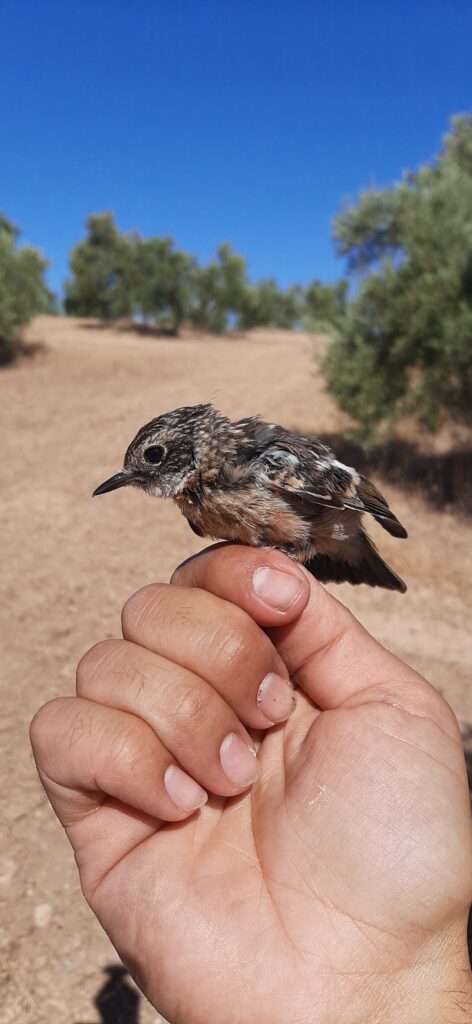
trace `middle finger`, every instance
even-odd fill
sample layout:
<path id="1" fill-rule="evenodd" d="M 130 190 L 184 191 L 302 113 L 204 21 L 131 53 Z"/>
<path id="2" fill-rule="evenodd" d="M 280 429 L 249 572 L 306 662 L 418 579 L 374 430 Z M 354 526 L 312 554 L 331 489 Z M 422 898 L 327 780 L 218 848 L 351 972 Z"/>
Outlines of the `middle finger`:
<path id="1" fill-rule="evenodd" d="M 293 694 L 286 666 L 270 639 L 246 612 L 239 607 L 205 590 L 193 587 L 178 587 L 158 583 L 144 588 L 133 595 L 124 606 L 122 617 L 123 634 L 125 638 L 162 656 L 205 679 L 227 702 L 246 726 L 258 729 L 286 720 L 293 707 Z"/>

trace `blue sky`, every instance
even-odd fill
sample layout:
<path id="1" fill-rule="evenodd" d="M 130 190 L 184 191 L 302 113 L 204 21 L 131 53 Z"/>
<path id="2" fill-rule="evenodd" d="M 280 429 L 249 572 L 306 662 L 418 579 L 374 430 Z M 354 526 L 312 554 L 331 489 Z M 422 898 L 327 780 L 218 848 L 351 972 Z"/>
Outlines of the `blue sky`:
<path id="1" fill-rule="evenodd" d="M 330 236 L 330 221 L 344 200 L 370 184 L 394 182 L 404 170 L 434 157 L 452 114 L 472 109 L 472 2 L 464 0 L 216 0 L 3 0 L 0 9 L 0 115 L 1 119 L 0 208 L 23 229 L 25 240 L 42 248 L 51 263 L 48 283 L 58 291 L 66 274 L 69 248 L 81 237 L 87 213 L 112 209 L 122 230 L 137 228 L 144 234 L 171 234 L 180 246 L 206 262 L 220 242 L 227 240 L 247 258 L 251 277 L 274 276 L 283 285 L 316 277 L 331 281 L 343 273 Z"/>

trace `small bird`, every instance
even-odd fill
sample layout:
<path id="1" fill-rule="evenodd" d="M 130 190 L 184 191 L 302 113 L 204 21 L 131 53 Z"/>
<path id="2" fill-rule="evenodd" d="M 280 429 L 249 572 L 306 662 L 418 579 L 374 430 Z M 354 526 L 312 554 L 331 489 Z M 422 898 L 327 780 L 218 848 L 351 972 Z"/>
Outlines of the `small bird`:
<path id="1" fill-rule="evenodd" d="M 137 486 L 155 497 L 172 498 L 197 536 L 278 549 L 300 562 L 320 581 L 362 583 L 405 592 L 406 584 L 382 559 L 373 543 L 363 529 L 362 516 L 367 512 L 395 537 L 405 538 L 408 534 L 390 509 L 386 500 L 371 482 L 354 469 L 337 460 L 333 452 L 314 436 L 303 436 L 253 416 L 233 422 L 209 404 L 179 408 L 155 418 L 140 429 L 126 451 L 123 469 L 95 489 L 94 496 L 127 485 Z"/>

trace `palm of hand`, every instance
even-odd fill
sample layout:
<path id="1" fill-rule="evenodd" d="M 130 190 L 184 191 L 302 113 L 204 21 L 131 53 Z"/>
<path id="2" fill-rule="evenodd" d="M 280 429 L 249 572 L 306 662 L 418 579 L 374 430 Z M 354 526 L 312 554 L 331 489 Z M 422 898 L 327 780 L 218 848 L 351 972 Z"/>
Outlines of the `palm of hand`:
<path id="1" fill-rule="evenodd" d="M 249 793 L 231 800 L 215 799 L 197 816 L 156 830 L 156 823 L 113 801 L 73 827 L 82 831 L 74 837 L 85 893 L 116 947 L 149 998 L 173 1021 L 197 1024 L 209 1020 L 254 1024 L 342 1019 L 347 1006 L 354 1011 L 370 987 L 380 1000 L 381 978 L 416 969 L 429 938 L 466 903 L 470 888 L 469 837 L 462 760 L 456 723 L 424 714 L 414 715 L 393 704 L 382 703 L 365 691 L 338 709 L 320 712 L 300 693 L 296 711 L 286 726 L 273 729 L 262 740 L 260 780 Z M 100 835 L 109 850 L 110 829 L 122 834 L 125 851 L 127 827 L 133 830 L 134 845 L 107 873 L 101 864 L 102 881 L 94 885 Z"/>

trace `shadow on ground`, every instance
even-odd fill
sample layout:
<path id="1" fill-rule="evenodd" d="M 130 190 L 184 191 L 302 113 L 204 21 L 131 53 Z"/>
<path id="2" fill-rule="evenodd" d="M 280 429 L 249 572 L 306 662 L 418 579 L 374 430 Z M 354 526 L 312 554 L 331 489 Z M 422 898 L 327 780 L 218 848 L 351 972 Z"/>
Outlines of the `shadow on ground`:
<path id="1" fill-rule="evenodd" d="M 18 339 L 9 353 L 0 353 L 0 366 L 2 371 L 17 364 L 19 362 L 26 359 L 31 359 L 47 351 L 47 346 L 41 341 L 26 341 L 23 339 Z"/>
<path id="2" fill-rule="evenodd" d="M 178 331 L 174 327 L 163 325 L 159 326 L 142 324 L 129 324 L 119 326 L 118 328 L 120 332 L 131 333 L 141 337 L 160 338 L 178 338 Z"/>
<path id="3" fill-rule="evenodd" d="M 120 333 L 130 333 L 140 337 L 163 338 L 175 338 L 178 336 L 175 328 L 167 325 L 161 325 L 159 326 L 135 323 L 135 324 L 126 321 L 120 322 L 112 322 L 99 320 L 80 322 L 80 329 L 97 331 L 99 330 L 108 331 L 112 329 Z"/>
<path id="4" fill-rule="evenodd" d="M 471 515 L 472 503 L 472 448 L 455 449 L 444 453 L 425 453 L 416 445 L 400 439 L 394 439 L 380 447 L 368 452 L 358 443 L 339 434 L 321 434 L 320 440 L 335 451 L 337 458 L 364 473 L 376 472 L 392 484 L 419 491 L 428 503 L 439 509 L 451 506 L 463 514 Z"/>
<path id="5" fill-rule="evenodd" d="M 170 325 L 158 325 L 134 323 L 116 321 L 112 322 L 96 320 L 79 322 L 80 329 L 96 331 L 100 330 L 107 331 L 112 330 L 122 333 L 133 334 L 138 337 L 144 337 L 160 339 L 179 339 L 181 335 L 178 329 Z M 245 330 L 229 329 L 223 334 L 210 334 L 203 329 L 193 328 L 188 330 L 184 338 L 185 342 L 194 341 L 197 345 L 202 338 L 207 342 L 210 340 L 231 342 L 240 340 L 246 337 Z"/>
<path id="6" fill-rule="evenodd" d="M 472 800 L 472 725 L 470 725 L 463 731 L 463 738 L 465 758 L 467 772 L 469 785 L 469 791 Z M 468 930 L 468 945 L 470 962 L 472 967 L 472 908 L 469 915 Z"/>
<path id="7" fill-rule="evenodd" d="M 469 786 L 469 790 L 472 798 L 472 724 L 466 728 L 463 734 L 464 749 Z"/>
<path id="8" fill-rule="evenodd" d="M 99 1014 L 100 1024 L 139 1024 L 139 1012 L 140 996 L 127 980 L 127 970 L 119 965 L 110 965 L 104 968 L 104 973 L 108 976 L 101 987 L 94 1000 L 94 1005 Z M 84 1021 L 75 1024 L 93 1024 Z"/>

